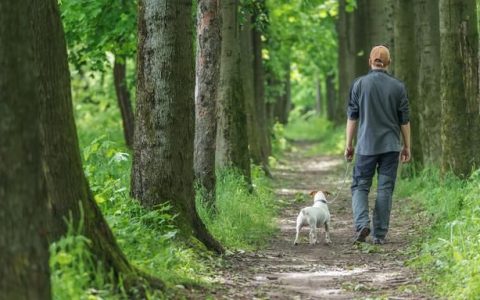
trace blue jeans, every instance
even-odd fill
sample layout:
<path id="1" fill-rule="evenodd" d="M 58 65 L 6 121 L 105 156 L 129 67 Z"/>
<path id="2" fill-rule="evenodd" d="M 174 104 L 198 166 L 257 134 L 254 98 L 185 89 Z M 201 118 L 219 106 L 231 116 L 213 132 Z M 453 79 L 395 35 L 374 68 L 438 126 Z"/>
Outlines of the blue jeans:
<path id="1" fill-rule="evenodd" d="M 389 152 L 376 155 L 356 155 L 355 166 L 353 172 L 353 180 L 351 188 L 352 192 L 352 207 L 354 220 L 355 230 L 358 231 L 365 227 L 370 228 L 369 210 L 368 203 L 368 196 L 372 184 L 372 180 L 376 169 L 378 174 L 378 182 L 377 195 L 373 212 L 372 221 L 373 222 L 372 231 L 373 236 L 377 238 L 385 238 L 388 231 L 392 204 L 392 196 L 395 184 L 397 171 L 399 160 L 399 152 Z"/>

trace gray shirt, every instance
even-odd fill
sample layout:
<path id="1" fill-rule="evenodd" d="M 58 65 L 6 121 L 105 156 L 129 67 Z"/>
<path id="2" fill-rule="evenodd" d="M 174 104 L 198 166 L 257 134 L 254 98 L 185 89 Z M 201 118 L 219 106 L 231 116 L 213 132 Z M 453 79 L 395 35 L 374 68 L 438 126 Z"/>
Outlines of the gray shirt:
<path id="1" fill-rule="evenodd" d="M 373 155 L 390 152 L 400 152 L 402 148 L 400 137 L 400 126 L 409 123 L 409 107 L 406 89 L 403 83 L 389 74 L 383 69 L 370 70 L 368 74 L 357 79 L 353 82 L 350 92 L 347 114 L 350 120 L 358 120 L 358 124 L 356 153 L 362 155 Z"/>

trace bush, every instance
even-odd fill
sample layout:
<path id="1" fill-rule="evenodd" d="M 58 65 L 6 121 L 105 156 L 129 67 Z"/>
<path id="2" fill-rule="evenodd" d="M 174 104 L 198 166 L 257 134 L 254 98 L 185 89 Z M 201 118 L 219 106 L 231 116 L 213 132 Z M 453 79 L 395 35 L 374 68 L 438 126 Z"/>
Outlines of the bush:
<path id="1" fill-rule="evenodd" d="M 400 180 L 398 191 L 399 195 L 413 194 L 414 199 L 423 207 L 430 217 L 432 225 L 428 232 L 428 236 L 417 246 L 421 254 L 413 260 L 413 264 L 423 270 L 425 278 L 431 282 L 438 294 L 453 299 L 477 299 L 480 294 L 480 178 L 480 170 L 476 171 L 468 180 L 462 180 L 450 174 L 441 177 L 438 168 L 428 168 L 416 178 Z"/>
<path id="2" fill-rule="evenodd" d="M 253 167 L 252 172 L 253 190 L 251 193 L 245 181 L 235 170 L 225 170 L 217 175 L 217 182 L 216 213 L 209 212 L 199 193 L 197 193 L 197 205 L 199 212 L 207 227 L 222 244 L 229 248 L 242 249 L 252 249 L 260 247 L 266 243 L 269 237 L 275 232 L 277 227 L 274 220 L 277 210 L 274 200 L 274 194 L 268 187 L 268 183 L 261 169 L 257 167 Z"/>

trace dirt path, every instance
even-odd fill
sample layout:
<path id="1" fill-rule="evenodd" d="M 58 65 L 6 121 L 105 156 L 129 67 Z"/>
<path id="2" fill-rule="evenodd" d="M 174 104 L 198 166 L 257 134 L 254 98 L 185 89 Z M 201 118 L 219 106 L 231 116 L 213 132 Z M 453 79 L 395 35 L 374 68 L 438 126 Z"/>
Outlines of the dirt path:
<path id="1" fill-rule="evenodd" d="M 352 229 L 350 198 L 350 175 L 337 201 L 329 206 L 332 217 L 332 225 L 331 238 L 334 244 L 329 246 L 323 243 L 313 246 L 308 245 L 307 233 L 308 229 L 304 227 L 300 246 L 293 246 L 296 216 L 301 207 L 309 206 L 311 202 L 310 196 L 305 197 L 305 201 L 297 201 L 299 193 L 307 194 L 311 190 L 326 189 L 334 192 L 342 181 L 345 170 L 343 161 L 337 157 L 318 157 L 308 158 L 299 153 L 289 154 L 273 174 L 275 178 L 274 185 L 279 200 L 287 203 L 278 222 L 281 231 L 271 241 L 267 248 L 254 253 L 237 253 L 227 258 L 227 267 L 223 270 L 219 279 L 222 287 L 211 296 L 216 299 L 432 299 L 422 291 L 422 285 L 417 274 L 405 266 L 407 243 L 415 233 L 415 226 L 405 212 L 400 211 L 402 199 L 394 199 L 390 233 L 388 237 L 388 244 L 380 246 L 367 244 L 360 247 L 351 245 Z"/>

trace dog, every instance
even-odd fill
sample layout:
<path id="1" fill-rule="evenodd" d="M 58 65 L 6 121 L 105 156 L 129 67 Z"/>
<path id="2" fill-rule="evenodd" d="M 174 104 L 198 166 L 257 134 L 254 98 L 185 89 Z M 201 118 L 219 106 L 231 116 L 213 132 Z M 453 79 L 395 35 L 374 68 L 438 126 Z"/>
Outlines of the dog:
<path id="1" fill-rule="evenodd" d="M 305 226 L 309 225 L 310 229 L 309 236 L 309 242 L 312 246 L 317 243 L 317 229 L 324 225 L 325 231 L 325 241 L 327 244 L 331 244 L 330 236 L 329 232 L 330 222 L 330 215 L 327 203 L 326 196 L 331 195 L 331 193 L 327 191 L 312 191 L 309 195 L 314 197 L 314 202 L 313 206 L 308 207 L 301 209 L 298 215 L 296 222 L 296 237 L 293 245 L 298 245 L 299 235 L 301 228 Z"/>

